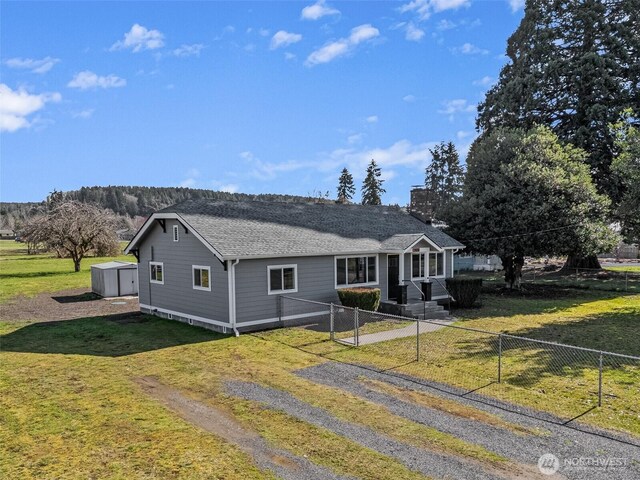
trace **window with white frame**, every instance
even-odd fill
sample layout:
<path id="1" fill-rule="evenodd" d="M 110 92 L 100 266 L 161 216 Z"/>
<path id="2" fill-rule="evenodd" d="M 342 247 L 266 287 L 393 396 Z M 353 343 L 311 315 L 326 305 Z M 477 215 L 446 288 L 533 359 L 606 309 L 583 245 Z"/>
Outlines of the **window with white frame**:
<path id="1" fill-rule="evenodd" d="M 430 252 L 429 255 L 429 263 L 428 267 L 430 277 L 437 277 L 444 276 L 444 253 L 440 252 Z"/>
<path id="2" fill-rule="evenodd" d="M 336 275 L 336 286 L 344 286 L 364 284 L 377 284 L 377 256 L 359 256 L 357 257 L 337 257 L 335 261 Z"/>
<path id="3" fill-rule="evenodd" d="M 164 270 L 162 262 L 149 262 L 150 270 L 150 283 L 164 284 Z"/>
<path id="4" fill-rule="evenodd" d="M 193 265 L 192 267 L 193 289 L 211 291 L 210 267 L 206 266 Z"/>
<path id="5" fill-rule="evenodd" d="M 426 261 L 424 253 L 412 253 L 412 279 L 421 278 L 425 278 L 425 267 Z"/>
<path id="6" fill-rule="evenodd" d="M 291 265 L 275 265 L 267 267 L 268 289 L 268 294 L 272 294 L 293 293 L 297 292 L 297 265 L 293 264 Z"/>
<path id="7" fill-rule="evenodd" d="M 179 227 L 176 225 L 174 225 L 173 228 L 173 240 L 174 242 L 178 242 L 179 240 Z"/>

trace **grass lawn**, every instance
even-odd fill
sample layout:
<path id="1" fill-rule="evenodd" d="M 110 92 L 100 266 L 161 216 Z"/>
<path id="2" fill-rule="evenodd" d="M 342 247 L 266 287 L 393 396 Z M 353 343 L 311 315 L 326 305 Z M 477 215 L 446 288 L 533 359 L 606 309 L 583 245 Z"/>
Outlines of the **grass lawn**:
<path id="1" fill-rule="evenodd" d="M 495 375 L 494 340 L 481 335 L 453 336 L 442 331 L 421 334 L 421 363 L 415 363 L 415 342 L 402 339 L 353 349 L 328 340 L 328 334 L 296 328 L 230 337 L 164 319 L 141 315 L 128 323 L 112 317 L 85 318 L 48 323 L 0 321 L 0 478 L 98 478 L 102 479 L 175 478 L 257 479 L 274 477 L 259 469 L 245 451 L 191 424 L 146 394 L 137 383 L 141 377 L 152 377 L 202 403 L 224 410 L 248 429 L 259 433 L 273 446 L 294 452 L 341 475 L 368 479 L 391 478 L 415 479 L 424 478 L 396 460 L 364 447 L 344 437 L 254 402 L 230 397 L 223 386 L 226 379 L 252 382 L 289 392 L 296 398 L 325 409 L 338 418 L 362 425 L 409 444 L 467 458 L 512 473 L 511 463 L 482 447 L 395 415 L 384 407 L 338 389 L 297 377 L 293 371 L 326 361 L 323 356 L 351 362 L 363 362 L 461 386 Z M 575 290 L 555 295 L 553 299 L 514 296 L 484 295 L 482 308 L 456 312 L 462 325 L 638 355 L 640 332 L 640 296 L 598 291 Z M 560 414 L 571 404 L 583 408 L 593 399 L 594 371 L 576 360 L 568 370 L 555 375 L 553 359 L 541 352 L 512 345 L 505 360 L 505 378 L 511 378 L 507 399 Z M 67 261 L 42 255 L 33 257 L 1 245 L 2 300 L 18 293 L 34 294 L 89 285 L 88 266 L 97 259 L 83 262 L 83 273 L 67 273 Z M 614 397 L 607 397 L 604 408 L 591 410 L 582 420 L 603 427 L 621 430 L 640 436 L 640 365 L 626 364 L 605 378 L 605 386 Z M 505 421 L 473 409 L 427 395 L 414 395 L 412 401 L 458 416 L 468 416 L 495 426 Z M 408 393 L 379 383 L 369 385 L 402 398 Z M 486 392 L 505 399 L 504 390 Z M 534 377 L 521 376 L 522 369 L 536 373 Z M 375 323 L 366 328 L 377 331 Z M 45 272 L 42 282 L 37 272 Z"/>
<path id="2" fill-rule="evenodd" d="M 112 260 L 135 261 L 133 256 L 123 256 L 105 258 L 95 257 L 89 257 L 82 260 L 80 272 L 74 272 L 72 259 L 60 259 L 49 253 L 45 254 L 28 255 L 25 244 L 12 241 L 0 241 L 0 305 L 15 296 L 23 295 L 29 297 L 45 292 L 51 292 L 90 286 L 90 265 Z M 122 249 L 126 246 L 126 242 L 121 242 Z"/>
<path id="3" fill-rule="evenodd" d="M 636 266 L 610 266 L 604 267 L 606 270 L 617 271 L 640 273 L 640 265 Z"/>

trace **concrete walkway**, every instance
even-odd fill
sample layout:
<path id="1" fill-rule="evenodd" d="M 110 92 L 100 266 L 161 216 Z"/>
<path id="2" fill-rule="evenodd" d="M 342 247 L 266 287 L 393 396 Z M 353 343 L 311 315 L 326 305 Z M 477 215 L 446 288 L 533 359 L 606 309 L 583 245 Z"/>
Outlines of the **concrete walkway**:
<path id="1" fill-rule="evenodd" d="M 359 341 L 358 345 L 367 345 L 391 340 L 399 338 L 410 337 L 416 335 L 416 323 L 411 324 L 401 328 L 388 330 L 369 334 L 359 335 Z M 436 331 L 454 322 L 454 320 L 434 320 L 430 322 L 420 321 L 419 330 L 420 333 L 424 333 Z M 355 343 L 354 337 L 345 338 L 339 339 L 339 341 L 347 344 L 354 345 Z"/>

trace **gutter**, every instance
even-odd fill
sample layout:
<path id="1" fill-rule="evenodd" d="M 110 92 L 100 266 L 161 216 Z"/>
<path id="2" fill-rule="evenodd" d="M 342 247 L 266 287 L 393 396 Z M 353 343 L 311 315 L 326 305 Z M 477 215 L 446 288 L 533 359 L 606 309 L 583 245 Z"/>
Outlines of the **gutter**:
<path id="1" fill-rule="evenodd" d="M 236 286 L 235 277 L 235 266 L 239 263 L 240 259 L 236 258 L 234 261 L 228 260 L 227 262 L 230 267 L 228 270 L 228 279 L 229 301 L 229 322 L 234 333 L 237 338 L 240 334 L 236 326 L 236 295 L 235 284 Z"/>

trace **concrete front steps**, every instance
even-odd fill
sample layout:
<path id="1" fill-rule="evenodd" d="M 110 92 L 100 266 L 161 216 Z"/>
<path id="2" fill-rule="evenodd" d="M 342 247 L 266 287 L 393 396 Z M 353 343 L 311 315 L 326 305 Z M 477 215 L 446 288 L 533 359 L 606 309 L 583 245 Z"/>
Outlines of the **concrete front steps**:
<path id="1" fill-rule="evenodd" d="M 410 317 L 426 320 L 436 319 L 437 320 L 446 320 L 451 318 L 448 311 L 444 309 L 444 307 L 440 305 L 435 301 L 429 301 L 427 302 L 420 302 L 403 305 L 404 315 Z"/>

